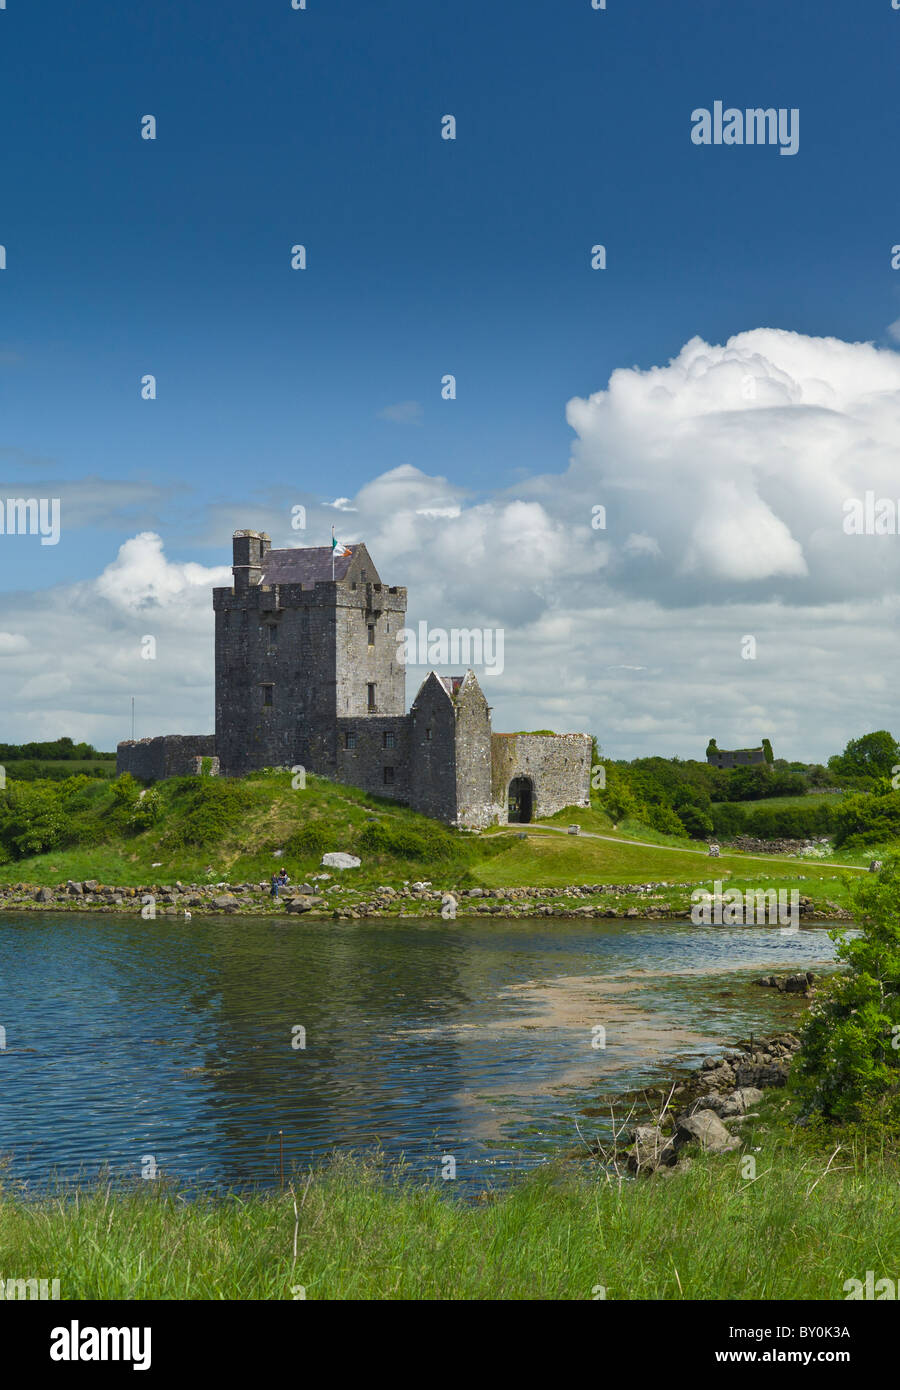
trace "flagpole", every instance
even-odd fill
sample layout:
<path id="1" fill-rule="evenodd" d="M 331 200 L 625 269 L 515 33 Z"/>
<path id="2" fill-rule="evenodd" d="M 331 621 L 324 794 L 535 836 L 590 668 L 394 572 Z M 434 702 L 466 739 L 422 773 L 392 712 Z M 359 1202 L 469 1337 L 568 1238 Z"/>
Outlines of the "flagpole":
<path id="1" fill-rule="evenodd" d="M 335 529 L 333 525 L 332 530 L 332 580 L 334 583 L 335 575 Z"/>

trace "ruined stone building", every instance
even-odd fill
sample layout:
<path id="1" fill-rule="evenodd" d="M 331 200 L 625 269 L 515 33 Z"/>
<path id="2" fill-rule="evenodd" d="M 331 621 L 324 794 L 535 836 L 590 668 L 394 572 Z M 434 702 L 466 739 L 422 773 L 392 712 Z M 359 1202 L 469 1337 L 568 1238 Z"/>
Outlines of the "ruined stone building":
<path id="1" fill-rule="evenodd" d="M 766 749 L 765 740 L 761 747 L 732 750 L 718 750 L 715 739 L 711 739 L 707 748 L 707 763 L 712 766 L 728 769 L 737 767 L 763 764 L 770 761 L 771 748 Z"/>
<path id="2" fill-rule="evenodd" d="M 333 561 L 331 547 L 272 549 L 265 533 L 238 531 L 233 538 L 233 585 L 213 590 L 215 617 L 215 736 L 168 736 L 118 744 L 117 767 L 145 780 L 200 771 L 203 759 L 213 759 L 210 769 L 228 777 L 267 767 L 296 767 L 394 799 L 446 823 L 472 828 L 551 815 L 565 806 L 589 806 L 591 739 L 589 735 L 493 734 L 489 706 L 472 670 L 446 677 L 430 672 L 406 712 L 405 666 L 398 658 L 398 636 L 404 627 L 407 589 L 383 584 L 364 544 L 354 544 Z"/>

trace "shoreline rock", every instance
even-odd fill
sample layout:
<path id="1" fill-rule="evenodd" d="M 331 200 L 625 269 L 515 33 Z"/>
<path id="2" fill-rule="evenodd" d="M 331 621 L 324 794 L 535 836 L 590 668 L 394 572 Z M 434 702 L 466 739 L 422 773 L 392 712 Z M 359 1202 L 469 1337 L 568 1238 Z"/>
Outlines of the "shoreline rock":
<path id="1" fill-rule="evenodd" d="M 598 1144 L 594 1154 L 618 1169 L 621 1162 L 632 1175 L 648 1175 L 682 1166 L 682 1155 L 693 1148 L 719 1155 L 742 1148 L 743 1140 L 727 1128 L 728 1124 L 739 1126 L 753 1117 L 765 1090 L 786 1085 L 791 1063 L 800 1045 L 797 1034 L 788 1032 L 738 1045 L 740 1050 L 709 1058 L 685 1078 L 675 1080 L 669 1088 L 653 1088 L 662 1101 L 663 1111 L 656 1119 L 632 1125 L 625 1145 L 616 1143 L 608 1150 Z M 647 1090 L 628 1093 L 617 1100 L 631 1106 L 649 1103 Z M 677 1108 L 668 1105 L 677 1099 Z"/>
<path id="2" fill-rule="evenodd" d="M 456 916 L 542 917 L 566 920 L 580 919 L 677 921 L 690 920 L 691 908 L 660 899 L 685 898 L 694 883 L 650 882 L 631 884 L 589 884 L 548 887 L 523 886 L 502 888 L 435 888 L 428 882 L 405 883 L 400 887 L 357 888 L 331 880 L 330 874 L 312 874 L 308 883 L 287 886 L 276 900 L 271 897 L 269 883 L 236 882 L 153 884 L 121 886 L 101 884 L 98 880 L 68 881 L 53 888 L 24 882 L 0 887 L 0 909 L 29 910 L 142 911 L 152 898 L 157 915 L 176 916 L 185 911 L 267 916 L 302 915 L 334 919 L 385 918 L 433 918 L 451 920 Z M 809 897 L 800 899 L 800 915 L 805 924 L 853 919 L 850 912 L 831 903 L 817 909 Z M 287 906 L 305 898 L 302 906 Z"/>

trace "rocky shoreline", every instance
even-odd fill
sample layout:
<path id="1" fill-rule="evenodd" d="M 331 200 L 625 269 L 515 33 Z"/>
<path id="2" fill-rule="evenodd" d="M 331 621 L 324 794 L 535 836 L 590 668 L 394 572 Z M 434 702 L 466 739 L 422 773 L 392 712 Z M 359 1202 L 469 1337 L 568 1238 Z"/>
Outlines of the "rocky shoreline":
<path id="1" fill-rule="evenodd" d="M 767 1039 L 752 1039 L 720 1057 L 706 1057 L 698 1069 L 666 1087 L 647 1089 L 618 1098 L 618 1105 L 629 1104 L 631 1110 L 659 1106 L 651 1122 L 623 1124 L 624 1144 L 619 1136 L 611 1146 L 597 1144 L 591 1151 L 613 1170 L 637 1176 L 671 1176 L 690 1167 L 692 1149 L 721 1155 L 744 1147 L 740 1133 L 731 1132 L 759 1115 L 754 1108 L 762 1101 L 765 1089 L 785 1087 L 793 1058 L 801 1045 L 797 1034 L 784 1031 Z"/>
<path id="2" fill-rule="evenodd" d="M 693 885 L 667 882 L 607 885 L 572 885 L 558 888 L 536 887 L 437 889 L 428 881 L 405 883 L 399 887 L 356 888 L 320 872 L 301 885 L 286 887 L 279 898 L 271 898 L 268 884 L 250 882 L 203 884 L 149 884 L 138 886 L 104 885 L 97 880 L 69 881 L 52 888 L 21 882 L 0 887 L 0 909 L 139 913 L 145 917 L 183 917 L 187 914 L 304 915 L 342 920 L 389 917 L 410 918 L 476 916 L 626 919 L 690 920 L 691 909 L 669 901 L 689 893 Z M 815 905 L 810 897 L 799 898 L 800 917 L 810 921 L 852 921 L 851 913 L 833 903 Z"/>

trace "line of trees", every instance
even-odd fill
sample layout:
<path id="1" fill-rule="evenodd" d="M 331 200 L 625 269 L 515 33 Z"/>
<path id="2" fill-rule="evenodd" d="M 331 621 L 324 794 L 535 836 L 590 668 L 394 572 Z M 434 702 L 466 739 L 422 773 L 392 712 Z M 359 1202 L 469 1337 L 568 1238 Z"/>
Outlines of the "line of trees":
<path id="1" fill-rule="evenodd" d="M 795 763 L 780 759 L 725 770 L 703 762 L 655 757 L 604 763 L 605 787 L 596 793 L 598 804 L 617 822 L 631 818 L 661 832 L 701 839 L 747 836 L 766 839 L 835 835 L 836 844 L 863 845 L 900 834 L 900 747 L 890 732 L 881 730 L 850 740 L 842 753 L 829 758 L 827 765 Z M 803 805 L 798 798 L 828 789 L 852 794 L 830 803 Z M 795 798 L 795 805 L 753 807 L 755 801 Z M 595 763 L 602 761 L 595 741 Z"/>
<path id="2" fill-rule="evenodd" d="M 65 737 L 53 741 L 33 742 L 22 744 L 12 744 L 0 743 L 0 764 L 21 760 L 70 761 L 115 760 L 116 753 L 98 751 L 92 744 L 84 742 L 75 744 L 71 738 Z"/>

